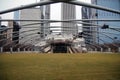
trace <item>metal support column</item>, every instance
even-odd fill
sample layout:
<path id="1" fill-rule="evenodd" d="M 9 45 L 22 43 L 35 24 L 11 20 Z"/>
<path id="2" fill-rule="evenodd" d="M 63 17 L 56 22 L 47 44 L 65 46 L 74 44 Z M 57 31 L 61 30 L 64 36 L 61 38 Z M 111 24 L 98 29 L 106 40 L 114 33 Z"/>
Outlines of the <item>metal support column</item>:
<path id="1" fill-rule="evenodd" d="M 26 51 L 25 47 L 24 49 L 24 53 Z"/>
<path id="2" fill-rule="evenodd" d="M 17 52 L 20 52 L 20 48 L 16 49 L 19 51 Z"/>
<path id="3" fill-rule="evenodd" d="M 13 48 L 11 46 L 10 50 L 11 54 L 13 52 Z"/>
<path id="4" fill-rule="evenodd" d="M 3 50 L 3 47 L 0 47 L 0 51 L 2 54 Z"/>
<path id="5" fill-rule="evenodd" d="M 120 52 L 120 47 L 118 47 L 118 52 Z"/>
<path id="6" fill-rule="evenodd" d="M 97 51 L 97 48 L 95 48 L 95 51 Z"/>
<path id="7" fill-rule="evenodd" d="M 103 48 L 101 48 L 101 52 L 103 52 Z"/>
<path id="8" fill-rule="evenodd" d="M 111 52 L 111 48 L 108 48 L 108 52 Z"/>

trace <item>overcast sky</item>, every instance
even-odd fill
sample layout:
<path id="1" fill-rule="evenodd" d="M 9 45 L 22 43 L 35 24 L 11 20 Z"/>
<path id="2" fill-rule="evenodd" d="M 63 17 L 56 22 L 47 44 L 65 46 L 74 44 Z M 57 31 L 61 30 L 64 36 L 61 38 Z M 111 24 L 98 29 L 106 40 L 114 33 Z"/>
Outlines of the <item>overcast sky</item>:
<path id="1" fill-rule="evenodd" d="M 12 8 L 17 7 L 23 5 L 34 3 L 38 2 L 40 0 L 0 0 L 0 11 Z M 51 19 L 58 20 L 60 20 L 61 16 L 60 11 L 61 11 L 60 7 L 61 9 L 60 4 L 61 3 L 56 3 L 58 4 L 52 4 L 51 9 Z M 3 19 L 13 19 L 13 13 L 6 13 L 8 14 L 0 15 L 2 18 Z M 81 19 L 81 13 L 80 9 L 81 7 L 80 6 L 76 6 L 76 11 L 77 15 L 76 13 L 77 18 L 76 16 L 77 19 Z M 82 1 L 90 3 L 90 0 L 80 0 L 78 1 Z"/>

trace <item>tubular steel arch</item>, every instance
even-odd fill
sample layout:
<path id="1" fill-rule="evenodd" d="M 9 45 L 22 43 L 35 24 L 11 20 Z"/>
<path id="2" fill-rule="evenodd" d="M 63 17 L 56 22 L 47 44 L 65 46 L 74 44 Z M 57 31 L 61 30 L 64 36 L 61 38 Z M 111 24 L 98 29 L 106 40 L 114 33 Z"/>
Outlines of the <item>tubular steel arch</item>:
<path id="1" fill-rule="evenodd" d="M 31 21 L 36 23 L 34 23 L 21 25 L 23 29 L 24 28 L 31 28 L 31 30 L 27 30 L 20 32 L 18 31 L 7 33 L 10 34 L 18 33 L 22 35 L 24 33 L 34 31 L 36 31 L 39 29 L 32 29 L 35 28 L 39 28 L 42 26 L 38 26 L 30 27 L 28 26 L 31 25 L 41 24 L 48 23 L 55 23 L 59 22 L 66 23 L 71 23 L 71 22 L 79 24 L 83 24 L 90 25 L 85 27 L 91 27 L 91 26 L 93 27 L 94 25 L 94 28 L 100 28 L 104 25 L 100 25 L 86 22 L 84 21 L 107 21 L 112 22 L 110 21 L 114 22 L 112 21 L 119 22 L 120 20 L 120 19 L 76 19 L 60 20 L 55 20 L 45 19 L 35 20 L 31 20 L 25 19 L 27 20 L 22 20 L 6 19 L 0 19 L 0 21 L 20 21 L 18 22 L 27 21 Z M 0 14 L 3 14 L 19 10 L 30 8 L 37 6 L 41 6 L 49 4 L 57 3 L 59 2 L 72 4 L 76 5 L 89 7 L 92 8 L 106 11 L 118 14 L 120 14 L 120 11 L 119 10 L 115 10 L 113 9 L 100 6 L 92 4 L 85 3 L 80 1 L 72 0 L 43 0 L 45 1 L 40 1 L 40 2 L 27 5 L 13 8 L 6 10 L 0 11 Z M 26 43 L 26 42 L 38 36 L 39 36 L 41 35 L 36 32 L 34 33 L 28 34 L 23 36 L 23 37 L 18 36 L 18 35 L 11 37 L 11 36 L 6 39 L 0 39 L 0 42 L 5 40 L 9 40 L 11 38 L 19 37 L 19 40 L 15 40 L 7 43 L 2 46 L 3 47 L 8 46 L 6 45 L 12 44 L 27 37 L 34 35 L 32 38 L 29 38 L 22 43 Z M 91 30 L 92 34 L 93 32 L 98 33 L 99 33 L 114 41 L 114 39 L 110 36 L 106 34 L 112 34 L 116 35 L 113 33 L 108 33 L 96 31 Z M 101 48 L 101 46 L 96 44 L 93 44 L 88 41 L 89 42 L 85 43 L 91 46 L 98 47 L 96 48 Z M 112 27 L 108 28 L 109 29 L 114 30 L 118 32 L 120 32 L 120 28 L 110 28 Z M 24 47 L 26 48 L 30 48 L 33 46 L 30 44 L 27 44 L 27 46 Z M 14 29 L 12 28 L 6 28 L 8 29 L 1 30 L 0 33 L 7 30 Z M 11 45 L 10 48 L 12 47 L 13 48 L 19 45 L 20 44 L 14 44 L 16 45 Z M 118 47 L 120 46 L 116 44 L 112 44 L 113 46 Z M 47 27 L 50 28 L 59 28 L 55 26 L 51 26 L 53 27 Z M 56 31 L 60 31 L 60 29 L 53 29 Z M 39 41 L 37 42 L 32 42 L 35 44 L 41 42 Z M 7 34 L 5 34 L 0 34 L 0 36 L 3 36 Z M 99 40 L 103 41 L 105 44 L 105 41 L 99 38 Z M 86 34 L 90 36 L 91 36 L 90 34 L 86 33 L 84 34 Z M 83 37 L 88 37 L 84 35 Z M 36 36 L 35 35 L 35 34 L 39 34 Z M 80 27 L 84 27 L 86 26 L 82 26 Z M 104 46 L 108 47 L 107 45 Z M 20 48 L 23 46 L 18 47 Z M 37 38 L 40 39 L 40 38 L 41 37 Z M 72 26 L 75 27 L 77 26 Z M 26 27 L 27 25 L 28 27 Z M 67 26 L 66 28 L 68 28 Z M 87 29 L 86 31 L 88 31 Z M 28 46 L 30 45 L 32 46 Z M 119 34 L 118 35 L 119 37 Z"/>

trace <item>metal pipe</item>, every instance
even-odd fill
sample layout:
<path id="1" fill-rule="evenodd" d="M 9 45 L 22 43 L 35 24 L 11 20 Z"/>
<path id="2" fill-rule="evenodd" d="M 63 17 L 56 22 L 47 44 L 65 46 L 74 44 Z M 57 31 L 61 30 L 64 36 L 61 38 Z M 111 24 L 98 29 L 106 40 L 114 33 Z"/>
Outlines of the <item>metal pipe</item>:
<path id="1" fill-rule="evenodd" d="M 0 53 L 4 52 L 3 51 L 3 47 L 0 47 Z"/>
<path id="2" fill-rule="evenodd" d="M 102 10 L 103 10 L 115 13 L 120 14 L 120 11 L 118 10 L 113 9 L 100 6 L 92 4 L 86 3 L 79 1 L 74 0 L 68 1 L 64 1 L 62 0 L 62 3 L 63 2 L 72 4 L 77 5 L 84 6 L 97 9 Z M 19 10 L 33 7 L 38 6 L 40 6 L 50 4 L 60 2 L 58 1 L 50 0 L 46 0 L 44 1 L 40 1 L 39 3 L 35 3 L 27 5 L 14 8 L 2 11 L 0 11 L 0 14 L 2 14 L 10 12 Z M 61 1 L 61 0 L 60 0 L 60 1 Z"/>
<path id="3" fill-rule="evenodd" d="M 3 35 L 5 35 L 17 33 L 21 34 L 27 32 L 34 31 L 38 30 L 39 27 L 27 27 L 30 28 L 34 28 L 36 29 L 32 29 L 24 31 L 16 31 L 8 33 L 2 34 L 0 34 L 0 36 Z M 26 26 L 25 28 L 27 28 Z M 23 28 L 24 28 L 24 27 L 23 26 Z M 12 27 L 12 29 L 13 29 L 13 28 Z M 3 31 L 4 31 L 4 30 L 3 29 Z"/>
<path id="4" fill-rule="evenodd" d="M 118 10 L 113 9 L 101 6 L 87 3 L 75 0 L 67 2 L 68 3 L 76 5 L 85 6 L 86 7 L 93 8 L 106 11 L 115 13 L 120 14 L 120 11 Z"/>
<path id="5" fill-rule="evenodd" d="M 96 45 L 92 43 L 86 42 L 84 43 L 87 44 L 92 45 L 96 47 L 101 48 L 101 46 L 100 45 Z"/>
<path id="6" fill-rule="evenodd" d="M 8 10 L 0 11 L 0 14 L 2 14 L 15 11 L 24 9 L 33 7 L 37 6 L 41 6 L 49 4 L 56 3 L 55 1 L 49 0 L 44 0 L 37 3 L 34 3 L 27 5 L 22 6 L 9 9 Z"/>
<path id="7" fill-rule="evenodd" d="M 20 40 L 15 40 L 11 42 L 4 44 L 2 47 L 6 46 L 10 44 L 18 41 L 23 39 L 24 38 L 28 37 L 29 36 L 37 34 L 38 33 L 33 33 L 26 35 L 20 38 L 18 39 Z M 12 46 L 13 46 L 13 45 L 12 44 Z"/>
<path id="8" fill-rule="evenodd" d="M 84 28 L 84 31 L 88 31 L 90 32 L 86 32 L 89 33 L 94 33 L 92 32 L 96 33 L 100 33 L 111 34 L 119 36 L 120 34 L 120 33 L 118 34 L 110 32 L 101 32 L 93 30 L 89 30 L 91 31 L 87 30 L 88 29 L 85 30 Z M 81 30 L 83 29 L 78 29 Z"/>
<path id="9" fill-rule="evenodd" d="M 19 37 L 22 33 L 24 33 L 34 31 L 38 30 L 39 29 L 35 29 L 31 30 L 23 31 L 21 32 L 17 31 L 5 34 L 0 34 L 0 36 L 3 35 L 14 34 L 14 33 L 19 34 L 21 34 L 17 36 L 11 36 L 7 38 L 3 39 L 0 39 L 0 42 L 4 40 L 10 40 L 8 39 Z"/>
<path id="10" fill-rule="evenodd" d="M 29 38 L 22 43 L 23 44 L 24 44 L 30 40 L 35 38 L 40 36 L 38 35 L 36 36 L 32 36 L 34 37 Z M 15 47 L 19 45 L 20 44 L 17 44 L 12 47 Z"/>
<path id="11" fill-rule="evenodd" d="M 92 32 L 96 33 L 94 32 L 99 33 L 111 34 L 119 36 L 120 34 L 116 34 L 111 32 L 101 32 L 93 30 L 89 30 L 91 31 L 87 30 L 88 29 L 85 30 L 84 28 L 84 31 L 88 31 L 90 32 L 86 32 L 89 33 L 94 33 Z M 55 29 L 52 29 L 52 31 L 61 31 L 61 28 L 57 27 L 59 28 L 56 27 Z M 75 30 L 77 29 L 74 29 L 70 30 L 63 30 L 66 31 L 70 31 Z M 68 28 L 70 27 L 66 27 L 64 28 Z M 83 30 L 81 29 L 80 29 L 78 30 Z"/>
<path id="12" fill-rule="evenodd" d="M 79 21 L 116 21 L 114 22 L 118 21 L 119 23 L 120 19 L 71 19 L 61 20 L 57 20 L 43 19 L 36 20 L 34 19 L 35 20 L 31 19 L 32 20 L 26 19 L 20 19 L 22 20 L 16 19 L 0 19 L 0 21 L 30 21 L 34 22 L 32 21 L 36 22 L 40 22 L 41 20 L 41 24 L 43 22 L 66 22 Z"/>
<path id="13" fill-rule="evenodd" d="M 78 24 L 83 24 L 93 26 L 102 27 L 104 25 L 92 24 L 94 23 L 82 22 L 75 22 Z"/>
<path id="14" fill-rule="evenodd" d="M 93 32 L 102 34 L 103 37 L 103 35 L 114 41 L 114 39 L 108 35 L 103 32 L 94 31 L 90 31 Z M 109 33 L 108 32 L 108 34 L 109 34 Z M 114 34 L 114 33 L 113 32 L 113 34 Z M 115 33 L 115 35 L 116 35 L 116 34 Z M 119 34 L 118 33 L 118 35 L 119 35 Z"/>
<path id="15" fill-rule="evenodd" d="M 104 40 L 99 38 L 99 40 L 100 40 L 104 43 L 106 43 Z M 110 46 L 105 45 L 104 46 L 108 48 Z M 88 37 L 83 35 L 84 39 L 85 38 Z M 85 34 L 91 36 L 93 35 L 87 34 Z M 96 38 L 98 38 L 97 36 Z M 114 46 L 114 45 L 113 44 L 113 46 Z"/>
<path id="16" fill-rule="evenodd" d="M 32 39 L 30 38 L 23 42 L 23 44 L 25 44 L 27 42 L 29 42 L 27 41 Z M 22 45 L 22 46 L 19 47 L 20 49 L 24 46 L 26 45 Z M 36 38 L 39 39 L 41 38 Z M 35 36 L 34 35 L 34 37 L 35 37 Z M 37 41 L 37 43 L 38 43 L 38 42 Z"/>
<path id="17" fill-rule="evenodd" d="M 110 39 L 114 41 L 115 40 L 111 37 L 101 32 L 101 34 Z M 112 44 L 113 46 L 118 47 L 118 45 L 116 44 Z M 100 32 L 95 31 L 98 33 Z"/>
<path id="18" fill-rule="evenodd" d="M 0 29 L 0 32 L 3 32 L 14 28 L 7 28 L 5 29 Z"/>
<path id="19" fill-rule="evenodd" d="M 115 40 L 111 37 L 101 32 L 101 34 L 114 41 Z M 113 46 L 118 47 L 118 45 L 112 43 Z M 105 44 L 105 41 L 101 39 L 98 39 L 104 42 Z M 92 35 L 84 33 L 87 35 L 92 36 Z M 84 36 L 82 37 L 88 37 L 86 36 L 82 35 Z M 105 45 L 105 47 L 109 47 L 107 46 Z M 100 32 L 95 31 L 98 33 Z"/>
<path id="20" fill-rule="evenodd" d="M 41 23 L 46 22 L 61 22 L 61 20 L 56 20 L 44 19 L 38 19 L 40 20 L 34 19 L 0 19 L 0 21 L 29 21 L 36 22 L 40 22 L 41 20 Z"/>
<path id="21" fill-rule="evenodd" d="M 120 29 L 110 28 L 108 28 L 115 31 L 120 32 Z"/>
<path id="22" fill-rule="evenodd" d="M 40 23 L 33 23 L 21 25 L 21 26 L 25 26 L 34 25 L 41 24 L 45 24 L 42 22 L 38 22 Z"/>

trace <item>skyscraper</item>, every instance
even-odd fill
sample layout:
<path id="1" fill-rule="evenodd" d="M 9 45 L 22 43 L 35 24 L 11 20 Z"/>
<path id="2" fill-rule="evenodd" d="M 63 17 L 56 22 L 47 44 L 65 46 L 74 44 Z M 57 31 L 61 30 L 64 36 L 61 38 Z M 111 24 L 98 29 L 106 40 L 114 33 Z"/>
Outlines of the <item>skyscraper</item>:
<path id="1" fill-rule="evenodd" d="M 50 5 L 43 5 L 45 6 L 40 6 L 41 14 L 41 19 L 50 19 Z M 50 33 L 50 23 L 43 23 L 41 24 L 41 28 L 42 36 L 40 37 L 44 37 Z M 45 0 L 41 0 L 39 1 L 43 1 Z"/>
<path id="2" fill-rule="evenodd" d="M 8 28 L 12 28 L 10 29 L 8 29 L 7 32 L 7 36 L 8 42 L 10 42 L 14 41 L 14 44 L 18 44 L 19 42 L 19 33 L 20 27 L 18 23 L 14 21 L 8 21 Z"/>
<path id="3" fill-rule="evenodd" d="M 39 24 L 34 24 L 37 22 L 31 21 L 21 21 L 20 24 L 21 27 L 19 35 L 19 43 L 24 44 L 24 43 L 31 44 L 36 44 L 33 42 L 38 42 L 39 40 L 37 39 L 40 39 L 40 34 L 37 33 L 40 33 L 41 29 L 41 25 Z M 17 12 L 15 13 L 20 15 L 18 15 L 19 17 L 16 16 L 15 18 L 19 18 L 21 20 L 26 20 L 24 19 L 33 20 L 40 20 L 41 19 L 41 15 L 40 8 L 27 8 L 29 9 L 24 9 L 19 11 L 19 13 Z"/>
<path id="4" fill-rule="evenodd" d="M 61 4 L 61 10 L 62 8 L 61 13 L 61 19 L 64 20 L 75 19 L 76 17 L 76 12 L 75 5 L 64 3 Z M 62 33 L 67 34 L 76 34 L 78 29 L 77 28 L 76 24 L 72 22 L 63 22 L 62 25 L 61 29 L 62 27 Z"/>
<path id="5" fill-rule="evenodd" d="M 97 30 L 98 29 L 94 27 L 90 24 L 94 24 L 92 23 L 96 24 L 94 22 L 90 21 L 82 21 L 86 23 L 81 25 L 83 25 L 82 31 L 85 33 L 85 39 L 86 43 L 92 43 L 90 44 L 96 43 L 97 39 L 96 37 L 96 33 L 95 33 Z M 82 19 L 91 19 L 94 17 L 92 16 L 94 11 L 93 10 L 93 9 L 86 7 L 82 7 Z"/>
<path id="6" fill-rule="evenodd" d="M 111 43 L 115 41 L 119 41 L 120 40 L 120 36 L 119 35 L 115 35 L 115 34 L 119 34 L 119 31 L 117 31 L 110 29 L 103 29 L 99 28 L 98 31 L 99 32 L 101 33 L 98 33 L 97 37 L 99 37 L 98 42 L 101 44 L 103 42 L 99 41 L 101 39 L 105 41 L 106 42 Z M 120 10 L 120 0 L 91 0 L 92 4 L 100 5 L 101 6 L 111 8 L 116 10 Z M 94 15 L 91 15 L 95 17 L 93 18 L 102 19 L 120 19 L 120 14 L 118 14 L 114 13 L 101 10 L 95 10 L 94 8 L 94 11 L 92 11 Z M 113 21 L 109 22 L 105 21 L 104 22 L 98 21 L 97 24 L 100 25 L 104 25 L 105 24 L 110 26 L 108 27 L 115 28 L 120 28 L 120 22 L 113 22 L 115 21 L 111 22 Z M 111 33 L 113 34 L 110 34 Z M 108 36 L 105 36 L 106 35 Z"/>

